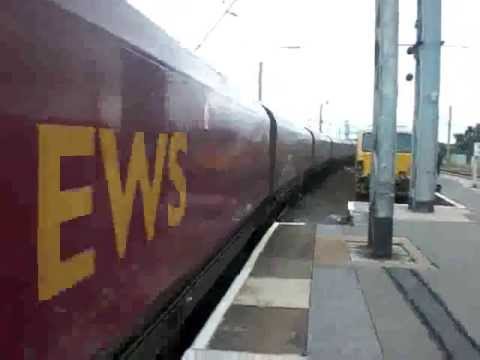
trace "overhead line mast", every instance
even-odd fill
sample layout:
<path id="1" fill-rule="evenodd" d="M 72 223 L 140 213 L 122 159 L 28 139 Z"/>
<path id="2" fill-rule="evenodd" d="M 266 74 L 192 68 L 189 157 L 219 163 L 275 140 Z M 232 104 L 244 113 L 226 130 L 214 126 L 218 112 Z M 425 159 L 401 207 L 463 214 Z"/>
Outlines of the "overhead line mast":
<path id="1" fill-rule="evenodd" d="M 398 0 L 376 0 L 375 79 L 374 92 L 373 138 L 374 142 L 372 170 L 370 184 L 370 204 L 368 234 L 368 244 L 374 257 L 383 258 L 388 258 L 392 257 L 393 217 L 395 193 L 394 164 L 396 137 L 396 116 L 398 87 L 397 82 L 398 60 L 398 39 L 399 5 Z"/>

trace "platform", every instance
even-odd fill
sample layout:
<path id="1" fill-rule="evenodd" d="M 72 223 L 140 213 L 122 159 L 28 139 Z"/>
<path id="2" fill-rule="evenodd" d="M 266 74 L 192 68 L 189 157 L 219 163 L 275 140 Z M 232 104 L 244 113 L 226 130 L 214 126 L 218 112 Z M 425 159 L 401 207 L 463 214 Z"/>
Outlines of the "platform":
<path id="1" fill-rule="evenodd" d="M 394 256 L 390 261 L 379 261 L 369 258 L 366 249 L 367 217 L 368 203 L 348 202 L 348 208 L 354 220 L 354 225 L 331 224 L 332 214 L 313 215 L 323 194 L 315 194 L 293 212 L 295 219 L 303 219 L 307 221 L 277 222 L 269 229 L 191 347 L 184 355 L 183 359 L 387 359 L 480 359 L 480 229 L 480 191 L 471 189 L 463 180 L 442 175 L 443 195 L 453 206 L 437 206 L 434 214 L 413 214 L 403 205 L 395 205 Z"/>

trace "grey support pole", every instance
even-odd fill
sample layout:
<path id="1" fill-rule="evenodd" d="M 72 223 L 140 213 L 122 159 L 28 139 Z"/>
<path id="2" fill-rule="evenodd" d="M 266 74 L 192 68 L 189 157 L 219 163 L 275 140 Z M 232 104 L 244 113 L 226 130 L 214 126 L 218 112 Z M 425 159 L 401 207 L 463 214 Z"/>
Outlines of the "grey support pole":
<path id="1" fill-rule="evenodd" d="M 417 212 L 433 212 L 437 176 L 436 169 L 438 146 L 438 110 L 440 75 L 441 20 L 441 0 L 418 0 L 417 43 L 415 47 L 416 67 L 415 110 L 413 133 L 413 162 L 411 176 L 411 182 L 409 208 Z"/>
<path id="2" fill-rule="evenodd" d="M 398 47 L 398 0 L 376 0 L 376 29 L 375 52 L 375 73 L 373 135 L 374 140 L 373 163 L 370 191 L 369 244 L 373 257 L 391 257 L 392 251 L 393 223 L 393 213 L 395 193 L 394 174 L 394 166 L 396 142 L 397 77 Z"/>

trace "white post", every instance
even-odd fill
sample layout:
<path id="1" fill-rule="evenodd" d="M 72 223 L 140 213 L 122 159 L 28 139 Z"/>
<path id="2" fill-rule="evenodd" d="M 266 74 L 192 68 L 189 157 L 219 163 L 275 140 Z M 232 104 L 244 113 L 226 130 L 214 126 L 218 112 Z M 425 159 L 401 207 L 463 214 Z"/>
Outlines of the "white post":
<path id="1" fill-rule="evenodd" d="M 478 170 L 478 162 L 480 158 L 480 142 L 475 142 L 474 145 L 474 152 L 472 162 L 471 161 L 472 167 L 472 185 L 473 189 L 478 187 L 477 182 L 477 178 L 478 178 L 477 174 Z"/>
<path id="2" fill-rule="evenodd" d="M 451 138 L 451 133 L 452 115 L 452 107 L 450 104 L 449 109 L 448 130 L 447 149 L 446 160 L 447 166 L 450 162 L 450 154 L 451 148 L 450 150 L 451 144 L 450 146 Z"/>
<path id="3" fill-rule="evenodd" d="M 474 156 L 471 163 L 472 171 L 472 186 L 473 188 L 477 188 L 477 160 L 476 156 Z"/>

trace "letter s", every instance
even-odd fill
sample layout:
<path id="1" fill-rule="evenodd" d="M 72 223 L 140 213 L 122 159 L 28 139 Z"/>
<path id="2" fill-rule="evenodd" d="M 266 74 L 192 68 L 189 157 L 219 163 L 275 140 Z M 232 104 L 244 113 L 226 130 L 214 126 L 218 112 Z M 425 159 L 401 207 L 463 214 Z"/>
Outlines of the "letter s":
<path id="1" fill-rule="evenodd" d="M 179 195 L 179 203 L 177 208 L 168 203 L 168 225 L 172 227 L 179 225 L 186 212 L 187 202 L 187 189 L 186 178 L 183 170 L 179 165 L 177 156 L 179 151 L 187 153 L 187 137 L 186 133 L 174 132 L 171 138 L 169 149 L 169 159 L 168 163 L 169 177 Z"/>

